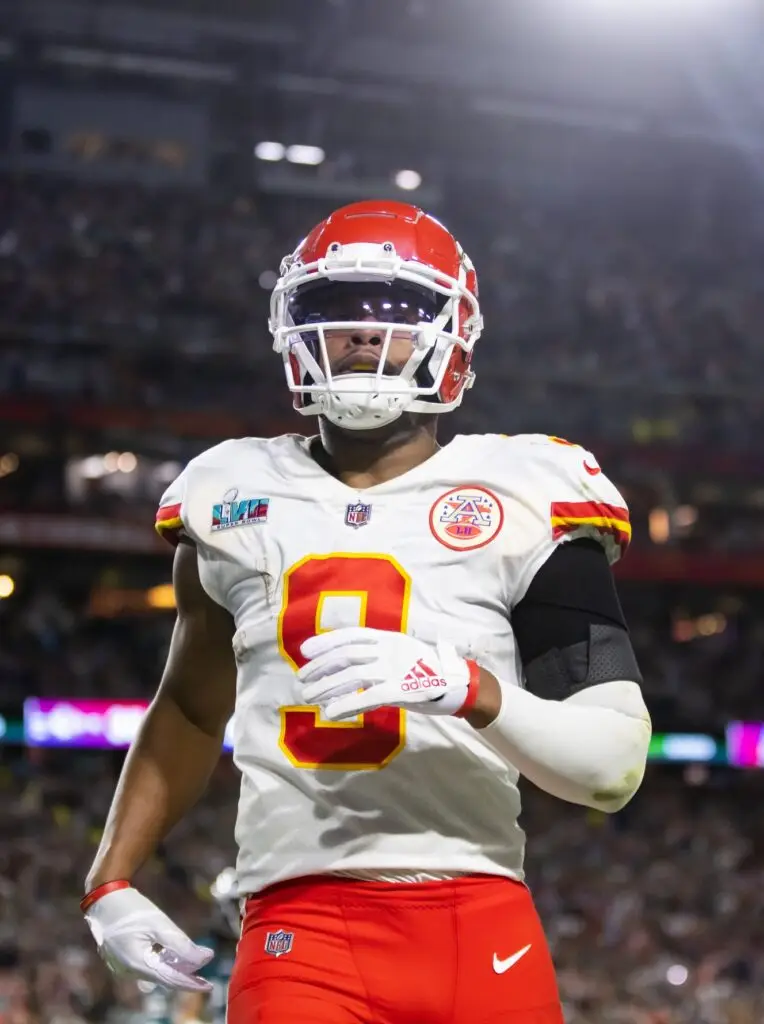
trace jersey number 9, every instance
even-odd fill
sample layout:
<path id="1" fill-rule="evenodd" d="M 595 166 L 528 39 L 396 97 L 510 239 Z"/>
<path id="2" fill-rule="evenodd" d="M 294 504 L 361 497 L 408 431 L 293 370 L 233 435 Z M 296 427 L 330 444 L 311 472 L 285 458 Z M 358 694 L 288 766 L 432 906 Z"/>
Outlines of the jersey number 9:
<path id="1" fill-rule="evenodd" d="M 310 637 L 323 631 L 321 624 L 325 601 L 331 597 L 352 598 L 360 603 L 359 625 L 399 632 L 406 632 L 411 583 L 410 577 L 394 559 L 387 555 L 336 554 L 307 556 L 285 572 L 282 609 L 278 621 L 278 641 L 281 654 L 296 671 L 307 661 L 300 653 L 300 645 Z M 343 770 L 379 769 L 388 764 L 403 748 L 405 740 L 405 711 L 397 708 L 381 708 L 359 716 L 355 721 L 331 723 L 320 720 L 318 707 L 289 706 L 281 708 L 280 748 L 295 767 Z"/>

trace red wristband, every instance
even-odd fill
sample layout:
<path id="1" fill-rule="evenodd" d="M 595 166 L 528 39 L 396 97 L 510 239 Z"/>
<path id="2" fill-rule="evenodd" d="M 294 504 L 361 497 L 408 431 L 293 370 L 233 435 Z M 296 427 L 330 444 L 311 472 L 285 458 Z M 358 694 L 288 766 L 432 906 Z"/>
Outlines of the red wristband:
<path id="1" fill-rule="evenodd" d="M 473 660 L 465 659 L 469 670 L 469 678 L 467 694 L 466 698 L 461 708 L 456 712 L 455 717 L 465 717 L 472 709 L 477 702 L 480 680 L 480 669 L 477 663 Z"/>
<path id="2" fill-rule="evenodd" d="M 99 900 L 106 895 L 112 892 L 132 887 L 130 882 L 126 880 L 114 880 L 98 886 L 85 895 L 80 904 L 80 910 L 84 913 Z"/>

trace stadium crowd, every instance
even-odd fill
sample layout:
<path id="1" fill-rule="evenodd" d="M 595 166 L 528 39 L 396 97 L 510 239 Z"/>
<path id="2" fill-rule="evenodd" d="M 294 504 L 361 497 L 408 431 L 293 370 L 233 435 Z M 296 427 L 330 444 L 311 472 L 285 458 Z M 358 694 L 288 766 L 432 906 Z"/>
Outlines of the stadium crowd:
<path id="1" fill-rule="evenodd" d="M 720 188 L 725 202 L 707 187 L 703 202 L 677 201 L 656 212 L 654 202 L 625 206 L 588 201 L 548 207 L 536 197 L 524 197 L 483 227 L 455 200 L 451 220 L 478 264 L 487 329 L 476 361 L 514 388 L 509 406 L 499 389 L 488 389 L 465 415 L 476 430 L 500 422 L 506 430 L 535 429 L 543 409 L 548 430 L 632 436 L 655 422 L 657 436 L 746 446 L 762 415 L 750 381 L 764 366 L 759 330 L 763 312 L 758 270 L 764 245 L 764 220 Z M 283 394 L 271 386 L 281 372 L 266 335 L 267 297 L 282 255 L 325 210 L 309 200 L 260 202 L 245 196 L 218 200 L 189 190 L 153 191 L 137 185 L 100 185 L 5 175 L 0 178 L 0 302 L 3 308 L 0 391 L 16 394 L 50 394 L 118 405 L 283 412 Z"/>
<path id="2" fill-rule="evenodd" d="M 464 411 L 460 429 L 540 430 L 571 436 L 713 443 L 714 449 L 750 447 L 764 421 L 761 403 L 748 387 L 764 370 L 760 273 L 764 228 L 761 217 L 719 205 L 712 190 L 699 203 L 679 202 L 669 214 L 647 218 L 638 206 L 624 208 L 547 209 L 529 202 L 517 205 L 502 228 L 462 239 L 479 266 L 488 329 L 475 362 L 510 389 L 486 388 Z M 0 394 L 149 409 L 254 410 L 262 420 L 282 414 L 288 402 L 266 332 L 267 289 L 284 251 L 316 213 L 278 200 L 266 206 L 247 198 L 216 200 L 190 192 L 152 192 L 135 185 L 79 185 L 69 180 L 0 176 Z M 760 1024 L 764 1019 L 764 834 L 755 814 L 764 784 L 759 774 L 715 770 L 709 775 L 652 767 L 644 789 L 624 812 L 611 818 L 565 806 L 526 788 L 529 875 L 558 963 L 568 1024 Z M 98 961 L 77 907 L 83 882 L 113 790 L 119 756 L 0 748 L 0 1024 L 141 1024 L 141 994 L 133 983 L 114 980 Z M 171 622 L 167 615 L 101 619 L 90 616 L 90 586 L 83 573 L 43 572 L 38 565 L 9 600 L 0 601 L 0 712 L 17 712 L 25 696 L 147 697 L 164 660 Z M 760 716 L 756 692 L 764 670 L 764 615 L 755 595 L 712 595 L 703 609 L 693 595 L 629 584 L 622 593 L 657 730 L 678 728 L 719 733 L 730 717 Z M 225 757 L 201 806 L 180 826 L 143 875 L 142 888 L 193 935 L 203 935 L 210 915 L 209 883 L 231 859 L 236 774 Z M 22 469 L 5 480 L 1 504 L 36 503 Z M 676 625 L 691 614 L 713 613 L 717 627 L 692 639 Z M 62 480 L 36 473 L 45 501 L 65 499 Z"/>
<path id="3" fill-rule="evenodd" d="M 0 851 L 0 1019 L 5 1024 L 145 1024 L 145 996 L 134 982 L 113 978 L 99 961 L 79 911 L 83 866 L 92 856 L 116 782 L 115 763 L 109 755 L 77 755 L 70 751 L 52 753 L 32 750 L 19 757 L 6 757 L 0 767 L 0 790 L 3 806 Z M 224 759 L 203 803 L 175 832 L 172 843 L 143 871 L 140 884 L 143 890 L 197 936 L 207 935 L 212 911 L 209 893 L 210 883 L 231 862 L 236 783 L 229 758 Z"/>
<path id="4" fill-rule="evenodd" d="M 689 787 L 678 768 L 654 768 L 643 790 L 620 816 L 608 817 L 557 803 L 525 786 L 524 826 L 529 834 L 528 877 L 550 936 L 569 1024 L 759 1024 L 764 1017 L 764 830 L 754 811 L 764 795 L 759 774 L 713 776 L 709 784 Z M 78 909 L 83 867 L 91 858 L 115 780 L 114 755 L 32 752 L 4 759 L 0 771 L 0 795 L 4 810 L 0 827 L 0 1019 L 5 1024 L 142 1024 L 141 994 L 133 982 L 113 979 L 98 961 Z M 140 878 L 143 889 L 193 935 L 205 935 L 211 913 L 208 886 L 230 857 L 236 782 L 228 757 L 223 759 L 205 800 L 178 829 Z"/>
<path id="5" fill-rule="evenodd" d="M 550 934 L 570 1024 L 760 1024 L 764 1013 L 764 885 L 764 830 L 753 811 L 764 794 L 760 775 L 716 769 L 709 775 L 653 766 L 644 789 L 626 811 L 612 818 L 562 805 L 527 787 L 524 823 L 530 837 L 528 875 Z M 111 979 L 98 961 L 78 910 L 83 867 L 90 860 L 113 790 L 120 755 L 0 748 L 0 1020 L 5 1024 L 141 1024 L 141 994 L 132 983 Z M 2 707 L 8 714 L 27 696 L 148 697 L 164 657 L 171 624 L 170 614 L 106 620 L 89 617 L 87 588 L 29 582 L 0 605 Z M 764 670 L 761 616 L 753 599 L 728 603 L 726 628 L 717 635 L 687 640 L 673 638 L 669 602 L 641 586 L 629 585 L 623 592 L 656 728 L 720 732 L 729 717 L 756 713 L 756 688 Z M 203 935 L 211 912 L 208 885 L 231 858 L 237 779 L 229 758 L 224 756 L 206 798 L 145 870 L 141 886 L 194 935 Z"/>
<path id="6" fill-rule="evenodd" d="M 14 713 L 27 696 L 128 699 L 148 698 L 160 674 L 168 648 L 172 623 L 171 611 L 103 617 L 104 597 L 110 585 L 120 587 L 118 571 L 107 571 L 92 588 L 83 581 L 38 582 L 39 562 L 9 599 L 0 601 L 0 713 Z M 686 588 L 669 590 L 638 582 L 620 586 L 622 600 L 645 681 L 645 692 L 657 731 L 686 730 L 721 734 L 728 720 L 761 718 L 760 681 L 764 675 L 764 602 L 752 595 Z"/>

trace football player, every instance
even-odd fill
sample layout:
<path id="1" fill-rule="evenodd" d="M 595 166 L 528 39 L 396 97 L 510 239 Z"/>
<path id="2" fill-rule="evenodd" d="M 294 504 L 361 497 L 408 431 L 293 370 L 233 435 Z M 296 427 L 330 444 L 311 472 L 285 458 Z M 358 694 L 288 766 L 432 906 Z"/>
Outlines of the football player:
<path id="1" fill-rule="evenodd" d="M 131 880 L 157 844 L 203 792 L 234 705 L 234 757 L 242 776 L 237 830 L 239 891 L 246 896 L 242 934 L 229 991 L 228 1024 L 499 1024 L 560 1024 L 562 1017 L 550 953 L 523 877 L 524 835 L 519 826 L 519 774 L 562 800 L 614 813 L 635 794 L 644 773 L 651 728 L 635 659 L 609 568 L 626 547 L 631 532 L 625 502 L 588 450 L 547 436 L 460 435 L 441 448 L 436 439 L 437 417 L 456 408 L 473 382 L 472 355 L 483 328 L 474 267 L 459 244 L 436 219 L 405 203 L 367 202 L 343 208 L 318 225 L 284 262 L 272 299 L 270 326 L 298 412 L 318 418 L 318 435 L 228 440 L 193 459 L 161 500 L 156 526 L 175 546 L 174 574 L 178 616 L 165 673 L 123 770 L 99 851 L 88 876 L 82 908 L 103 957 L 114 968 L 179 989 L 208 989 L 200 973 L 210 956 L 135 888 Z"/>

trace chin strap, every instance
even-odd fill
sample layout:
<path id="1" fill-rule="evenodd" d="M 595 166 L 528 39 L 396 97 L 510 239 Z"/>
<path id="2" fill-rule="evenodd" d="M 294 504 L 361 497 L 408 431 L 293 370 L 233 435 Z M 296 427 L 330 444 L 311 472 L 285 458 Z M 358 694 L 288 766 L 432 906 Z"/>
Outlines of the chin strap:
<path id="1" fill-rule="evenodd" d="M 317 410 L 336 426 L 351 430 L 368 430 L 385 426 L 393 422 L 405 412 L 416 396 L 415 392 L 400 392 L 401 378 L 377 378 L 375 374 L 344 374 L 342 383 L 352 387 L 353 391 L 327 392 L 316 394 L 314 399 Z M 386 394 L 386 385 L 389 389 Z"/>

